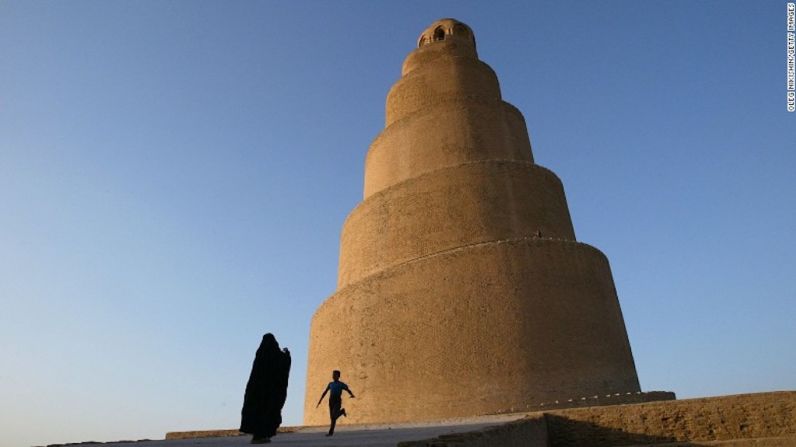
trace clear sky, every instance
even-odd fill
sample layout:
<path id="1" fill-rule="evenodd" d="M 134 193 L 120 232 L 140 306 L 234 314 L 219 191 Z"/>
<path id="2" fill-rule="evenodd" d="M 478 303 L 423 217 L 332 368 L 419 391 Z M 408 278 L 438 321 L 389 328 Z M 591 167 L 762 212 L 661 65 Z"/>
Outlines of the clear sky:
<path id="1" fill-rule="evenodd" d="M 554 170 L 564 183 L 578 239 L 601 249 L 610 259 L 643 390 L 675 390 L 680 398 L 796 388 L 796 115 L 785 110 L 785 1 L 576 2 L 356 1 L 337 2 L 79 1 L 62 2 L 0 1 L 0 445 L 17 446 L 73 441 L 162 438 L 166 431 L 237 427 L 245 383 L 261 334 L 271 331 L 294 359 L 284 423 L 301 423 L 309 323 L 315 308 L 335 290 L 339 232 L 346 214 L 361 200 L 364 155 L 383 125 L 385 97 L 420 32 L 435 19 L 455 16 L 475 29 L 480 57 L 498 72 L 504 98 L 525 113 L 537 163 Z M 319 394 L 324 384 L 316 383 L 309 392 Z"/>

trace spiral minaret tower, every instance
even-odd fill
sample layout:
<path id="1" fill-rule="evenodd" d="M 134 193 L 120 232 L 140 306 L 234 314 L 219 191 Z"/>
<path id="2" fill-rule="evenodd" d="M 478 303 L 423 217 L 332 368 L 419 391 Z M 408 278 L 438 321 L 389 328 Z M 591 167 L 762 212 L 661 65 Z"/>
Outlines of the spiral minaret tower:
<path id="1" fill-rule="evenodd" d="M 466 25 L 450 18 L 434 22 L 419 38 L 418 47 L 405 58 L 401 76 L 387 95 L 385 128 L 371 144 L 365 162 L 364 200 L 349 214 L 342 229 L 337 291 L 322 304 L 312 318 L 304 421 L 307 425 L 328 423 L 328 410 L 314 406 L 333 369 L 339 369 L 358 397 L 347 403 L 351 422 L 393 422 L 426 420 L 524 410 L 536 404 L 575 397 L 640 391 L 638 379 L 608 260 L 598 249 L 576 241 L 561 181 L 553 172 L 534 163 L 525 122 L 521 112 L 502 99 L 497 77 L 490 67 L 478 59 L 473 31 Z"/>

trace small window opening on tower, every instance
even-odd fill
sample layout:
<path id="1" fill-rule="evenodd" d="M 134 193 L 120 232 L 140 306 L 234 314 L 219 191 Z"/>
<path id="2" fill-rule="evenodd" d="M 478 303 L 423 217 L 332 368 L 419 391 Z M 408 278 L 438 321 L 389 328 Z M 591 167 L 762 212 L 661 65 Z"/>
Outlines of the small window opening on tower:
<path id="1" fill-rule="evenodd" d="M 445 32 L 443 28 L 441 27 L 437 27 L 434 32 L 433 39 L 435 41 L 441 41 L 445 39 Z"/>
<path id="2" fill-rule="evenodd" d="M 427 40 L 425 36 L 422 36 L 419 41 L 418 44 L 418 48 L 424 46 L 427 42 Z"/>

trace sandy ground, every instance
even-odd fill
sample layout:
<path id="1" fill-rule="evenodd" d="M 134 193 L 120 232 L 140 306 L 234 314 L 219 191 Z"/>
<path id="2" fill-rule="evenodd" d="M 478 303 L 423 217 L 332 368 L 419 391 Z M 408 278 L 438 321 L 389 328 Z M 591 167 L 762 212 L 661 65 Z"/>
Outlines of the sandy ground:
<path id="1" fill-rule="evenodd" d="M 516 415 L 488 416 L 458 419 L 434 423 L 355 426 L 338 425 L 334 437 L 325 437 L 327 427 L 302 428 L 293 433 L 279 434 L 272 439 L 271 445 L 300 446 L 370 446 L 377 447 L 395 446 L 398 442 L 427 439 L 446 434 L 467 432 L 501 424 L 518 419 L 525 415 Z M 213 447 L 249 445 L 251 436 L 200 438 L 191 439 L 143 441 L 131 443 L 103 443 L 102 447 L 185 447 L 190 446 Z"/>

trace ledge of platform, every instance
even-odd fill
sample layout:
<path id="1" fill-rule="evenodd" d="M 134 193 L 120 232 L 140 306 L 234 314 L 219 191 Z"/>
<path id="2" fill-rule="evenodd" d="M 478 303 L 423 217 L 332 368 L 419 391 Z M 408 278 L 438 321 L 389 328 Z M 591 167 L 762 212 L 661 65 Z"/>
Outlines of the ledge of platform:
<path id="1" fill-rule="evenodd" d="M 675 400 L 676 396 L 674 392 L 666 391 L 651 391 L 647 392 L 631 392 L 600 395 L 586 396 L 558 400 L 528 405 L 522 408 L 509 408 L 499 413 L 511 413 L 535 411 L 544 411 L 548 410 L 584 407 L 591 407 L 653 402 Z"/>

